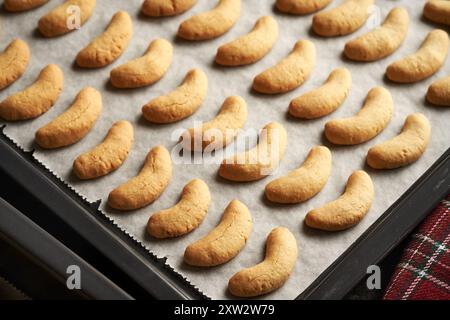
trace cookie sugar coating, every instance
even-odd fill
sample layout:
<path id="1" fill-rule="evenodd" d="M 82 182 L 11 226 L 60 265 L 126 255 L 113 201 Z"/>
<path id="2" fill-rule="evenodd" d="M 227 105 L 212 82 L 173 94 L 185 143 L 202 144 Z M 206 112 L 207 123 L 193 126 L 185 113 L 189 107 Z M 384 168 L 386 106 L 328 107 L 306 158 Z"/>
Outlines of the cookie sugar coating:
<path id="1" fill-rule="evenodd" d="M 144 15 L 152 17 L 159 17 L 172 16 L 180 14 L 188 10 L 196 4 L 198 0 L 173 0 L 169 1 L 165 0 L 145 0 L 142 5 L 141 11 Z"/>
<path id="2" fill-rule="evenodd" d="M 110 74 L 110 77 L 112 85 L 117 88 L 135 88 L 149 85 L 154 83 L 161 79 L 167 71 L 172 63 L 173 51 L 172 44 L 166 40 L 162 39 L 157 39 L 151 42 L 146 52 L 142 57 L 132 60 L 113 69 Z"/>
<path id="3" fill-rule="evenodd" d="M 169 151 L 164 146 L 155 146 L 148 154 L 146 158 L 145 163 L 138 175 L 111 191 L 108 197 L 108 205 L 112 208 L 119 210 L 135 210 L 146 206 L 155 201 L 163 192 L 169 183 L 172 176 L 172 163 Z"/>
<path id="4" fill-rule="evenodd" d="M 20 78 L 27 68 L 30 57 L 30 51 L 27 43 L 20 39 L 14 39 L 5 49 L 0 55 L 0 90 L 10 85 Z"/>
<path id="5" fill-rule="evenodd" d="M 279 122 L 271 122 L 264 127 L 260 134 L 258 144 L 252 149 L 246 152 L 240 153 L 223 160 L 219 170 L 219 175 L 228 180 L 240 182 L 249 181 L 254 181 L 259 180 L 269 175 L 278 167 L 279 163 L 284 156 L 287 144 L 287 133 L 284 127 Z"/>
<path id="6" fill-rule="evenodd" d="M 227 66 L 239 66 L 253 63 L 263 58 L 272 48 L 278 36 L 278 25 L 275 19 L 270 16 L 263 16 L 257 20 L 251 32 L 232 41 L 219 47 L 215 59 L 216 63 Z"/>
<path id="7" fill-rule="evenodd" d="M 399 135 L 385 142 L 380 143 L 369 149 L 367 157 L 367 161 L 368 165 L 375 169 L 391 169 L 396 168 L 410 164 L 418 160 L 426 150 L 429 140 L 431 132 L 431 127 L 429 121 L 423 114 L 416 113 L 408 116 L 405 121 L 402 131 Z"/>
<path id="8" fill-rule="evenodd" d="M 37 130 L 35 136 L 35 140 L 40 147 L 48 149 L 57 148 L 73 144 L 84 138 L 92 128 L 99 117 L 102 109 L 102 100 L 101 93 L 95 89 L 90 87 L 86 87 L 79 92 L 71 106 L 65 111 L 46 125 Z"/>
<path id="9" fill-rule="evenodd" d="M 30 86 L 23 90 L 8 97 L 0 103 L 0 117 L 9 121 L 24 120 L 36 118 L 50 109 L 58 99 L 63 87 L 63 75 L 62 70 L 56 65 L 50 64 L 41 70 L 35 82 Z"/>
<path id="10" fill-rule="evenodd" d="M 90 18 L 94 10 L 96 4 L 96 0 L 67 0 L 62 4 L 54 9 L 44 16 L 39 19 L 38 26 L 39 30 L 43 36 L 48 37 L 53 37 L 62 35 L 72 31 L 77 30 L 77 28 L 70 28 L 70 16 L 74 13 L 70 11 L 71 7 L 77 7 L 79 10 L 79 17 L 80 27 Z"/>
<path id="11" fill-rule="evenodd" d="M 450 76 L 448 76 L 437 80 L 430 85 L 428 89 L 426 97 L 428 102 L 435 105 L 444 106 L 450 106 Z"/>
<path id="12" fill-rule="evenodd" d="M 303 15 L 315 12 L 322 9 L 332 2 L 332 0 L 276 0 L 276 6 L 278 10 L 285 13 Z"/>
<path id="13" fill-rule="evenodd" d="M 300 40 L 295 45 L 291 53 L 287 57 L 283 59 L 274 66 L 266 70 L 255 77 L 253 83 L 253 89 L 259 93 L 272 94 L 283 93 L 294 89 L 300 86 L 308 78 L 314 67 L 316 58 L 316 50 L 314 44 L 308 40 Z"/>
<path id="14" fill-rule="evenodd" d="M 177 35 L 182 38 L 188 40 L 206 40 L 218 37 L 230 30 L 239 18 L 241 9 L 241 0 L 219 0 L 215 8 L 207 12 L 197 14 L 182 22 L 179 27 Z"/>
<path id="15" fill-rule="evenodd" d="M 251 215 L 247 207 L 241 202 L 237 200 L 232 200 L 226 208 L 222 216 L 220 223 L 210 232 L 204 237 L 190 245 L 186 249 L 184 255 L 184 260 L 187 264 L 195 266 L 208 267 L 215 266 L 226 263 L 239 254 L 239 253 L 245 245 L 250 235 L 253 224 Z"/>
<path id="16" fill-rule="evenodd" d="M 267 239 L 265 257 L 264 261 L 252 267 L 241 270 L 231 277 L 228 284 L 229 291 L 234 295 L 240 297 L 253 297 L 269 293 L 283 286 L 290 276 L 294 269 L 298 254 L 297 243 L 295 237 L 287 228 L 281 227 L 277 227 L 271 231 Z"/>
<path id="17" fill-rule="evenodd" d="M 346 43 L 344 51 L 347 58 L 358 61 L 373 61 L 381 59 L 395 52 L 401 45 L 405 39 L 408 31 L 409 17 L 407 10 L 399 7 L 391 10 L 381 26 L 373 30 Z"/>
<path id="18" fill-rule="evenodd" d="M 79 52 L 76 58 L 76 62 L 80 67 L 91 68 L 96 68 L 103 67 L 112 63 L 122 54 L 128 45 L 132 35 L 132 21 L 128 13 L 120 10 L 119 12 L 115 13 L 110 22 L 106 30 L 101 35 L 96 38 L 86 47 Z"/>
<path id="19" fill-rule="evenodd" d="M 438 71 L 443 65 L 447 56 L 449 44 L 449 38 L 447 32 L 437 29 L 435 29 L 429 33 L 423 42 L 419 50 L 415 53 L 392 63 L 386 68 L 386 77 L 392 81 L 402 83 L 413 83 L 428 78 Z"/>
<path id="20" fill-rule="evenodd" d="M 132 146 L 134 138 L 133 126 L 128 121 L 122 120 L 113 124 L 103 142 L 101 143 L 91 150 L 78 156 L 73 163 L 73 171 L 76 176 L 81 179 L 91 179 L 103 176 L 108 174 L 120 167 L 127 158 Z"/>
<path id="21" fill-rule="evenodd" d="M 7 11 L 14 12 L 19 12 L 33 9 L 34 8 L 38 7 L 48 2 L 50 0 L 4 0 L 3 5 L 4 3 L 4 7 Z"/>
<path id="22" fill-rule="evenodd" d="M 348 180 L 344 193 L 337 199 L 307 213 L 305 220 L 306 225 L 312 228 L 328 231 L 337 231 L 347 229 L 355 225 L 361 221 L 369 210 L 373 202 L 374 196 L 374 187 L 370 176 L 361 169 L 352 173 Z"/>
<path id="23" fill-rule="evenodd" d="M 188 117 L 197 111 L 203 102 L 207 93 L 208 81 L 206 74 L 201 69 L 191 69 L 186 75 L 182 84 L 173 91 L 166 95 L 155 98 L 142 107 L 142 112 L 145 119 L 150 122 L 157 123 L 170 123 L 178 121 Z"/>
<path id="24" fill-rule="evenodd" d="M 302 166 L 283 177 L 274 180 L 267 184 L 265 188 L 265 196 L 271 201 L 277 203 L 299 203 L 307 200 L 313 197 L 323 189 L 331 173 L 332 161 L 331 151 L 327 147 L 321 146 L 315 146 L 310 151 Z"/>
<path id="25" fill-rule="evenodd" d="M 325 125 L 325 135 L 330 142 L 340 145 L 351 145 L 363 143 L 373 138 L 383 130 L 391 120 L 393 111 L 393 103 L 391 94 L 387 89 L 380 87 L 375 87 L 369 91 L 363 106 L 355 116 L 343 119 L 336 119 L 328 121 Z"/>
<path id="26" fill-rule="evenodd" d="M 315 119 L 330 114 L 340 107 L 347 97 L 352 83 L 351 73 L 345 68 L 339 68 L 332 71 L 325 82 L 321 87 L 312 90 L 292 100 L 289 106 L 289 113 L 295 117 L 305 119 Z"/>
<path id="27" fill-rule="evenodd" d="M 424 7 L 423 12 L 424 17 L 433 22 L 448 25 L 450 25 L 450 2 L 446 0 L 430 0 L 426 2 Z"/>
<path id="28" fill-rule="evenodd" d="M 149 218 L 147 226 L 147 232 L 154 237 L 162 239 L 176 237 L 186 234 L 198 227 L 204 219 L 207 213 L 211 201 L 211 197 L 209 189 L 206 183 L 202 180 L 198 179 L 194 179 L 187 184 L 183 189 L 180 201 L 173 207 L 155 213 Z"/>

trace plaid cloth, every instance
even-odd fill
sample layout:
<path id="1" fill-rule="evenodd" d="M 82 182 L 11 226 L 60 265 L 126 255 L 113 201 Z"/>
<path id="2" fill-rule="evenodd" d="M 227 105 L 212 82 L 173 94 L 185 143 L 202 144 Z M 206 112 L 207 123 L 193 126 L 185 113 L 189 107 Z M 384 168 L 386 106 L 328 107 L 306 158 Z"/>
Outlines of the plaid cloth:
<path id="1" fill-rule="evenodd" d="M 413 235 L 391 279 L 383 298 L 389 300 L 419 300 L 423 299 L 432 300 L 450 300 L 450 194 L 444 199 L 424 221 Z"/>

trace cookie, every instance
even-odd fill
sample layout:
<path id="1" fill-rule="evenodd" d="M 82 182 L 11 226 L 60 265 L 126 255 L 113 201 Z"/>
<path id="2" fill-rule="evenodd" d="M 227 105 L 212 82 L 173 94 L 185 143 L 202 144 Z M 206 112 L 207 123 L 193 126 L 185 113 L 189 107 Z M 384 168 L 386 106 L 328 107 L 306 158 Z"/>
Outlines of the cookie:
<path id="1" fill-rule="evenodd" d="M 40 147 L 47 149 L 59 148 L 73 144 L 84 138 L 92 128 L 100 115 L 102 108 L 102 100 L 101 93 L 95 89 L 90 87 L 86 87 L 79 92 L 71 106 L 60 115 L 44 126 L 37 130 L 35 136 L 35 140 Z"/>
<path id="2" fill-rule="evenodd" d="M 206 40 L 215 38 L 221 36 L 232 28 L 239 18 L 241 9 L 241 0 L 219 0 L 215 8 L 207 12 L 197 14 L 182 22 L 179 27 L 177 36 L 186 40 Z"/>
<path id="3" fill-rule="evenodd" d="M 291 204 L 303 202 L 313 197 L 323 189 L 330 175 L 332 166 L 332 158 L 330 150 L 326 147 L 322 146 L 315 146 L 310 151 L 302 166 L 283 177 L 274 180 L 267 184 L 265 188 L 265 194 L 268 200 L 277 203 Z"/>
<path id="4" fill-rule="evenodd" d="M 8 97 L 0 103 L 0 117 L 6 120 L 12 121 L 32 119 L 37 117 L 49 110 L 58 99 L 63 87 L 63 75 L 62 70 L 56 65 L 50 64 L 41 70 L 35 82 L 30 86 L 23 90 Z"/>
<path id="5" fill-rule="evenodd" d="M 377 136 L 388 124 L 392 118 L 393 110 L 393 103 L 391 94 L 387 89 L 380 87 L 375 87 L 370 90 L 366 98 L 363 106 L 355 116 L 343 119 L 336 119 L 329 121 L 325 124 L 325 135 L 330 142 L 339 145 L 353 145 L 365 142 Z"/>
<path id="6" fill-rule="evenodd" d="M 217 116 L 213 119 L 204 123 L 200 126 L 191 128 L 184 132 L 181 137 L 182 145 L 184 149 L 188 150 L 210 152 L 224 147 L 233 141 L 236 136 L 243 127 L 247 118 L 247 105 L 244 99 L 238 96 L 231 96 L 225 99 Z"/>
<path id="7" fill-rule="evenodd" d="M 44 16 L 39 19 L 38 24 L 38 28 L 41 34 L 46 37 L 52 37 L 59 36 L 78 29 L 90 18 L 93 13 L 96 4 L 96 0 L 68 0 L 52 10 Z M 71 16 L 76 15 L 80 17 L 74 22 L 79 22 L 79 25 L 71 25 Z M 77 8 L 77 11 L 72 11 L 73 6 Z"/>
<path id="8" fill-rule="evenodd" d="M 5 9 L 10 12 L 20 12 L 30 10 L 38 7 L 43 5 L 49 1 L 50 0 L 4 0 L 3 4 Z"/>
<path id="9" fill-rule="evenodd" d="M 446 0 L 430 0 L 426 2 L 424 7 L 423 12 L 424 17 L 433 22 L 441 24 L 450 25 L 450 2 Z"/>
<path id="10" fill-rule="evenodd" d="M 347 58 L 357 61 L 375 61 L 387 57 L 396 51 L 404 41 L 408 32 L 409 20 L 408 12 L 403 8 L 399 7 L 391 10 L 381 26 L 373 30 L 346 43 L 344 53 Z"/>
<path id="11" fill-rule="evenodd" d="M 187 184 L 183 189 L 180 201 L 173 207 L 155 213 L 149 218 L 147 226 L 147 232 L 152 236 L 160 239 L 178 237 L 188 233 L 197 228 L 205 218 L 211 201 L 211 196 L 207 184 L 203 181 L 199 179 L 194 179 Z"/>
<path id="12" fill-rule="evenodd" d="M 231 277 L 228 284 L 228 288 L 231 294 L 240 297 L 254 297 L 269 293 L 283 286 L 293 272 L 298 253 L 297 244 L 295 237 L 287 228 L 281 227 L 277 227 L 271 231 L 267 238 L 266 245 L 265 259 L 260 263 L 252 267 L 241 270 Z"/>
<path id="13" fill-rule="evenodd" d="M 309 14 L 320 10 L 324 8 L 332 2 L 332 0 L 276 0 L 276 6 L 279 11 L 290 14 L 301 15 Z"/>
<path id="14" fill-rule="evenodd" d="M 211 267 L 226 263 L 235 257 L 242 249 L 245 245 L 251 233 L 253 223 L 251 215 L 247 207 L 241 202 L 237 200 L 232 200 L 226 208 L 222 216 L 220 223 L 211 231 L 205 236 L 187 247 L 184 254 L 184 261 L 190 265 L 204 267 Z"/>
<path id="15" fill-rule="evenodd" d="M 112 63 L 122 54 L 128 45 L 132 35 L 132 22 L 128 12 L 120 11 L 115 13 L 110 22 L 106 30 L 101 35 L 96 38 L 87 46 L 78 53 L 76 60 L 78 66 L 86 68 L 96 68 L 103 67 Z"/>
<path id="16" fill-rule="evenodd" d="M 163 39 L 157 39 L 151 42 L 146 52 L 142 57 L 132 60 L 113 69 L 110 73 L 111 84 L 117 88 L 136 88 L 146 86 L 155 83 L 163 77 L 171 65 L 173 56 L 173 48 L 171 43 Z"/>
<path id="17" fill-rule="evenodd" d="M 300 86 L 308 78 L 314 67 L 316 58 L 316 50 L 314 44 L 308 40 L 301 40 L 296 43 L 291 53 L 285 58 L 280 61 L 274 66 L 264 71 L 255 77 L 253 83 L 253 89 L 259 93 L 270 94 L 274 94 L 283 93 L 294 89 Z"/>
<path id="18" fill-rule="evenodd" d="M 278 36 L 278 25 L 275 19 L 270 16 L 263 16 L 257 20 L 253 28 L 249 33 L 221 46 L 218 48 L 215 60 L 218 64 L 226 66 L 237 66 L 250 64 L 258 61 L 268 54 L 276 41 Z"/>
<path id="19" fill-rule="evenodd" d="M 133 126 L 128 121 L 122 120 L 113 124 L 102 143 L 101 143 L 91 150 L 82 154 L 76 158 L 73 164 L 73 172 L 78 178 L 83 180 L 97 178 L 109 174 L 121 166 L 127 158 L 133 144 L 134 136 Z"/>
<path id="20" fill-rule="evenodd" d="M 443 65 L 447 56 L 449 44 L 449 38 L 447 32 L 437 29 L 435 29 L 429 33 L 423 42 L 419 50 L 415 53 L 392 63 L 386 68 L 386 75 L 389 80 L 401 83 L 413 83 L 428 78 L 438 71 Z"/>
<path id="21" fill-rule="evenodd" d="M 307 213 L 305 220 L 306 225 L 312 228 L 328 231 L 338 231 L 347 229 L 359 223 L 364 217 L 369 210 L 373 202 L 374 196 L 374 187 L 370 176 L 361 169 L 352 173 L 348 180 L 344 193 L 337 199 Z"/>
<path id="22" fill-rule="evenodd" d="M 172 163 L 170 154 L 166 148 L 162 146 L 155 146 L 148 154 L 144 165 L 138 175 L 111 191 L 108 197 L 108 205 L 112 208 L 119 210 L 135 210 L 146 206 L 155 201 L 163 192 L 169 183 L 172 176 Z"/>
<path id="23" fill-rule="evenodd" d="M 418 160 L 426 150 L 429 140 L 431 132 L 431 127 L 427 118 L 422 113 L 416 113 L 408 116 L 405 121 L 402 131 L 399 135 L 385 142 L 377 144 L 369 149 L 367 156 L 367 164 L 374 169 L 391 169 L 396 168 L 410 164 Z"/>
<path id="24" fill-rule="evenodd" d="M 178 15 L 188 10 L 194 6 L 197 2 L 197 0 L 173 0 L 169 1 L 165 0 L 145 0 L 141 7 L 141 12 L 145 15 L 151 17 L 162 17 Z"/>
<path id="25" fill-rule="evenodd" d="M 318 35 L 328 37 L 343 36 L 354 32 L 363 26 L 370 14 L 370 7 L 374 4 L 374 0 L 344 0 L 335 8 L 325 11 L 321 11 L 313 16 L 312 30 Z"/>
<path id="26" fill-rule="evenodd" d="M 19 39 L 15 39 L 10 43 L 0 55 L 0 70 L 2 71 L 0 75 L 0 90 L 10 85 L 20 78 L 25 71 L 28 65 L 30 57 L 30 51 L 27 43 Z"/>
<path id="27" fill-rule="evenodd" d="M 330 114 L 340 107 L 347 97 L 352 83 L 351 73 L 345 68 L 339 68 L 332 71 L 323 85 L 304 94 L 292 100 L 289 106 L 289 114 L 296 118 L 309 119 L 315 119 Z"/>
<path id="28" fill-rule="evenodd" d="M 187 118 L 197 111 L 203 102 L 206 96 L 208 84 L 208 80 L 206 75 L 201 69 L 191 69 L 186 75 L 182 84 L 173 91 L 166 95 L 155 98 L 142 107 L 142 112 L 145 119 L 150 122 L 155 123 L 172 123 Z"/>
<path id="29" fill-rule="evenodd" d="M 287 143 L 287 133 L 284 127 L 279 123 L 275 122 L 271 122 L 264 127 L 260 134 L 258 144 L 252 149 L 246 152 L 240 153 L 223 160 L 219 170 L 219 175 L 228 180 L 240 182 L 249 181 L 254 181 L 259 180 L 271 174 L 275 171 L 284 155 Z"/>
<path id="30" fill-rule="evenodd" d="M 440 106 L 450 106 L 450 76 L 435 80 L 429 87 L 427 93 L 426 98 L 429 103 Z"/>

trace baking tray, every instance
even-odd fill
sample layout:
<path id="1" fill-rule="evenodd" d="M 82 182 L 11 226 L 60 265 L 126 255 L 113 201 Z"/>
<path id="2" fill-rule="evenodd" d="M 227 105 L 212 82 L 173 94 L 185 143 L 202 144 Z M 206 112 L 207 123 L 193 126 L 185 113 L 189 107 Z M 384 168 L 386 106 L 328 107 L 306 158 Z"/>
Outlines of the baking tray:
<path id="1" fill-rule="evenodd" d="M 158 259 L 144 248 L 142 244 L 125 231 L 121 229 L 98 209 L 100 202 L 89 203 L 32 156 L 34 151 L 26 152 L 18 146 L 3 133 L 4 125 L 0 130 L 0 169 L 9 175 L 28 192 L 44 203 L 53 214 L 72 227 L 85 239 L 94 246 L 113 263 L 136 281 L 139 285 L 157 299 L 207 299 L 208 297 L 165 263 L 165 259 Z M 402 196 L 327 269 L 304 291 L 296 299 L 341 299 L 365 276 L 367 267 L 378 263 L 415 228 L 440 200 L 450 192 L 450 148 L 402 195 Z"/>

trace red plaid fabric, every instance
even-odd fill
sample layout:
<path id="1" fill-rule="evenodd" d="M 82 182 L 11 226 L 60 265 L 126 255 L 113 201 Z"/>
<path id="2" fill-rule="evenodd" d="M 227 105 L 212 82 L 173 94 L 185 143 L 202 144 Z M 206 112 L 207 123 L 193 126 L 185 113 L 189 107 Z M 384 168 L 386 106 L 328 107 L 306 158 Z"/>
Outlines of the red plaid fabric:
<path id="1" fill-rule="evenodd" d="M 450 300 L 450 194 L 446 199 L 441 202 L 420 226 L 416 233 L 413 234 L 410 242 L 404 252 L 402 258 L 391 279 L 383 298 L 389 300 Z"/>

